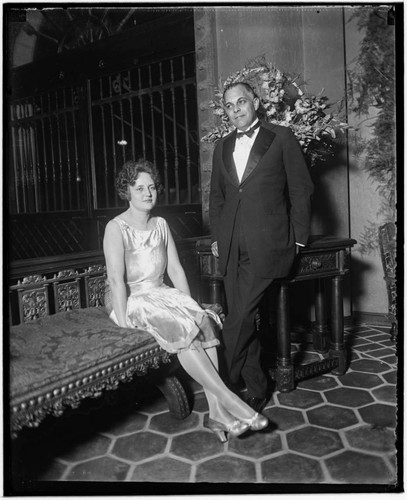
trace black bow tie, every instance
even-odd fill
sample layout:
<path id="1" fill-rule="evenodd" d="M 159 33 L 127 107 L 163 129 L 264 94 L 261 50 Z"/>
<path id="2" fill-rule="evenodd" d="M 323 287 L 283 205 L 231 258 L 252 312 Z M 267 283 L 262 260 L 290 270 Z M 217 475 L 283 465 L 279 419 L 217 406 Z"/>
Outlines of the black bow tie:
<path id="1" fill-rule="evenodd" d="M 260 121 L 257 122 L 257 123 L 246 131 L 242 132 L 237 132 L 237 138 L 240 138 L 244 136 L 245 135 L 249 137 L 249 139 L 253 135 L 255 130 L 260 126 Z"/>

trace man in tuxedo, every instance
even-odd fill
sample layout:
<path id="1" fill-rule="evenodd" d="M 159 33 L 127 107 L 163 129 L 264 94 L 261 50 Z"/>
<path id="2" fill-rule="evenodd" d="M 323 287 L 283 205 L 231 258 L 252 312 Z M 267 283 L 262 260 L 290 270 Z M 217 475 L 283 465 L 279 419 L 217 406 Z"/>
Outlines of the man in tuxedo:
<path id="1" fill-rule="evenodd" d="M 247 403 L 260 413 L 267 402 L 268 390 L 268 378 L 261 365 L 261 346 L 256 334 L 255 321 L 256 310 L 267 289 L 274 280 L 288 275 L 299 247 L 307 244 L 310 223 L 311 201 L 313 186 L 301 148 L 291 129 L 261 121 L 257 117 L 260 101 L 248 83 L 237 83 L 226 87 L 223 96 L 225 109 L 230 121 L 237 129 L 217 142 L 213 156 L 209 213 L 212 237 L 212 253 L 219 258 L 219 268 L 224 277 L 224 283 L 228 312 L 224 325 L 222 337 L 226 370 L 231 387 L 237 386 L 242 378 L 247 388 Z"/>

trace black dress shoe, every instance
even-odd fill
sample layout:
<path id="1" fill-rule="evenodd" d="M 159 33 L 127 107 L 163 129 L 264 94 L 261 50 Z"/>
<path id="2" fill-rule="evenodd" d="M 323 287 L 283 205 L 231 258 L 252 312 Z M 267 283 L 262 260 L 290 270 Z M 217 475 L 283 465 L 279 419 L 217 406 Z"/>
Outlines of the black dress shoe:
<path id="1" fill-rule="evenodd" d="M 268 401 L 268 399 L 266 398 L 249 397 L 246 399 L 246 403 L 257 412 L 261 413 Z"/>

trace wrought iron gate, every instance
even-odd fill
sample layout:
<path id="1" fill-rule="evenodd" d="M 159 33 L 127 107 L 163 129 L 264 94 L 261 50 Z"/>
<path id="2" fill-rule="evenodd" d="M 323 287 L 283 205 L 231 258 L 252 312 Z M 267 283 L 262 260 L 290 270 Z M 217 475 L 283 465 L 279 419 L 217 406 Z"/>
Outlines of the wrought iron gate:
<path id="1" fill-rule="evenodd" d="M 114 184 L 117 171 L 125 161 L 143 156 L 155 162 L 161 173 L 164 189 L 158 208 L 171 224 L 176 238 L 199 236 L 201 228 L 201 212 L 197 107 L 194 48 L 189 46 L 187 50 L 164 51 L 164 56 L 144 57 L 140 64 L 127 59 L 119 69 L 109 71 L 103 67 L 87 76 L 83 68 L 69 82 L 68 71 L 48 82 L 42 82 L 41 92 L 37 92 L 35 84 L 31 93 L 27 92 L 9 101 L 8 191 L 10 222 L 10 256 L 15 260 L 94 250 L 100 250 L 105 222 L 126 205 L 116 195 Z M 39 71 L 33 62 L 32 72 Z"/>
<path id="2" fill-rule="evenodd" d="M 117 207 L 120 203 L 113 187 L 117 171 L 126 160 L 142 157 L 147 158 L 154 162 L 160 170 L 164 188 L 164 199 L 160 201 L 165 205 L 175 205 L 199 203 L 199 175 L 198 160 L 199 150 L 196 127 L 196 94 L 194 53 L 189 53 L 147 64 L 117 73 L 98 77 L 88 82 L 88 95 L 90 110 L 91 159 L 94 194 L 94 209 Z"/>
<path id="3" fill-rule="evenodd" d="M 15 214 L 84 210 L 83 173 L 83 165 L 79 157 L 79 88 L 69 87 L 46 92 L 19 100 L 10 104 L 11 132 L 11 161 L 13 189 L 10 201 L 10 212 Z"/>

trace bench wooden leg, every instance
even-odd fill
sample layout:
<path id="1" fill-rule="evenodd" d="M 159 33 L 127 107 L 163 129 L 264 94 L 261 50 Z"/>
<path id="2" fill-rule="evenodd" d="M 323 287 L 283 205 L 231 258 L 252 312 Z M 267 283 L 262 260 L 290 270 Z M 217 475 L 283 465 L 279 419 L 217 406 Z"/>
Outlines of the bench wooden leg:
<path id="1" fill-rule="evenodd" d="M 184 388 L 179 379 L 175 376 L 168 376 L 160 380 L 154 382 L 165 397 L 169 408 L 170 414 L 174 417 L 181 420 L 190 415 L 191 411 L 187 395 Z"/>

